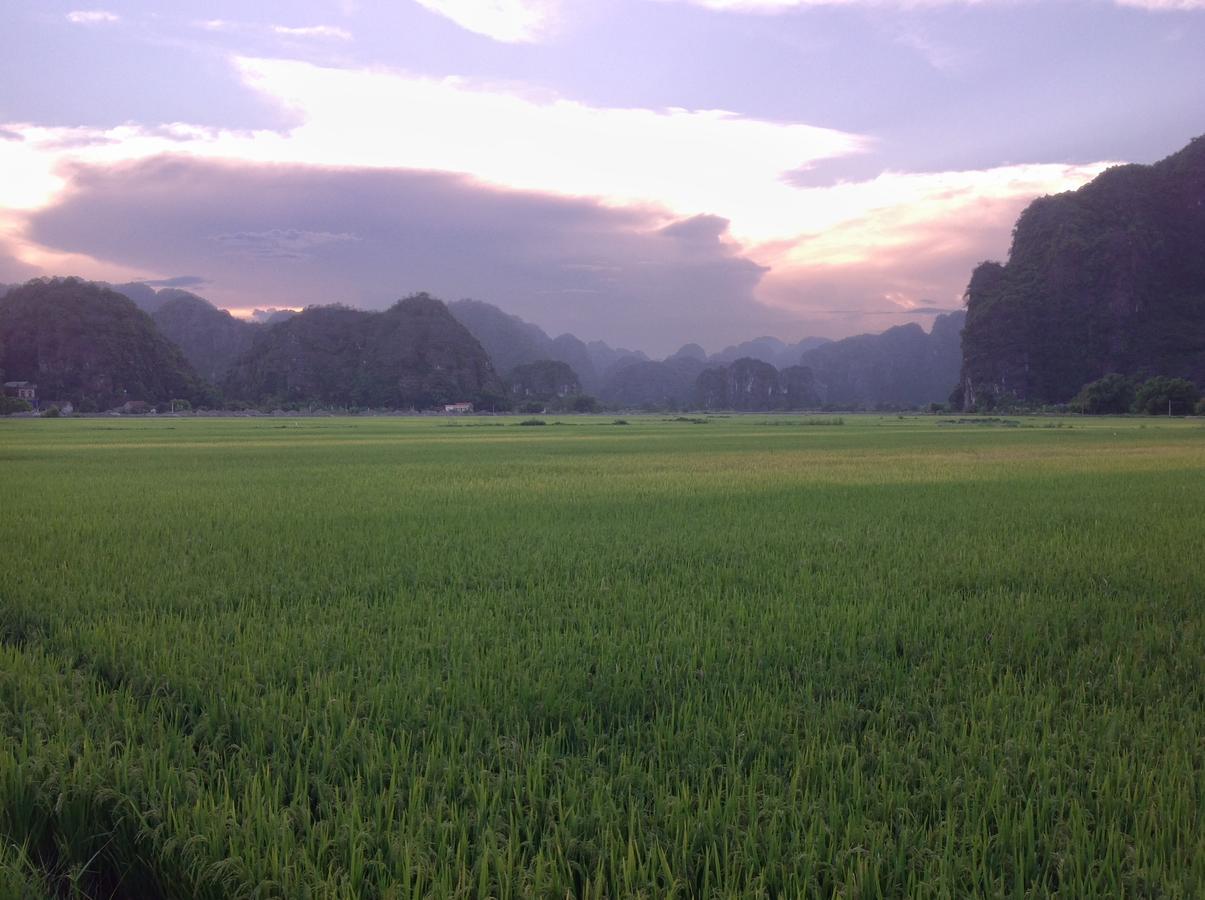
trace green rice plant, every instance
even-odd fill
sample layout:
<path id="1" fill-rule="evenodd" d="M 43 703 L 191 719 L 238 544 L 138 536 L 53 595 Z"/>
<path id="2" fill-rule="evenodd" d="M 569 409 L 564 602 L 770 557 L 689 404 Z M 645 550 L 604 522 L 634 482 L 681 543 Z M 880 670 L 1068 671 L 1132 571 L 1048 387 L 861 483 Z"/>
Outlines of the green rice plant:
<path id="1" fill-rule="evenodd" d="M 1205 688 L 1199 555 L 1205 445 L 1194 423 L 1094 420 L 1076 428 L 944 428 L 932 420 L 845 416 L 845 428 L 787 428 L 737 415 L 700 430 L 639 416 L 626 428 L 454 429 L 423 419 L 232 420 L 17 420 L 0 423 L 5 490 L 0 522 L 0 882 L 14 896 L 314 897 L 1195 896 L 1205 880 L 1201 819 Z"/>

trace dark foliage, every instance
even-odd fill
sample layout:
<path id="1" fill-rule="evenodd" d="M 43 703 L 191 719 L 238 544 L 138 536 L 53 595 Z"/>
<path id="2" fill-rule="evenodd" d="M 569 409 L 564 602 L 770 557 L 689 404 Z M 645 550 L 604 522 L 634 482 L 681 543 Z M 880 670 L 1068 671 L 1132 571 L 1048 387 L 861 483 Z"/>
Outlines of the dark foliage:
<path id="1" fill-rule="evenodd" d="M 382 313 L 371 313 L 340 306 L 313 307 L 257 335 L 250 350 L 235 364 L 224 384 L 229 397 L 259 404 L 317 403 L 322 405 L 382 408 L 432 408 L 448 402 L 468 401 L 487 404 L 504 390 L 480 344 L 453 318 L 443 303 L 423 293 L 404 299 Z"/>
<path id="2" fill-rule="evenodd" d="M 1148 380 L 1136 389 L 1134 400 L 1134 412 L 1152 415 L 1168 414 L 1181 415 L 1192 414 L 1202 394 L 1195 385 L 1186 379 L 1158 376 Z"/>
<path id="3" fill-rule="evenodd" d="M 996 397 L 1009 394 L 1028 402 L 1065 402 L 1085 385 L 1113 372 L 1128 376 L 1165 375 L 1205 383 L 1205 176 L 1205 138 L 1198 138 L 1178 153 L 1152 166 L 1129 165 L 1112 168 L 1079 190 L 1034 201 L 1016 224 L 1008 264 L 984 263 L 974 273 L 967 290 L 968 318 L 963 340 L 962 399 L 966 407 L 990 407 Z"/>
<path id="4" fill-rule="evenodd" d="M 0 365 L 8 379 L 35 381 L 41 395 L 70 401 L 81 411 L 107 410 L 132 399 L 155 403 L 183 397 L 200 406 L 213 402 L 213 390 L 198 377 L 178 348 L 160 334 L 150 317 L 126 297 L 102 285 L 75 278 L 37 279 L 9 291 L 0 301 Z"/>
<path id="5" fill-rule="evenodd" d="M 1084 386 L 1072 400 L 1070 405 L 1073 411 L 1088 414 L 1124 414 L 1130 412 L 1135 400 L 1135 385 L 1131 379 L 1117 373 L 1111 373 Z"/>
<path id="6" fill-rule="evenodd" d="M 202 298 L 184 291 L 158 305 L 152 316 L 161 333 L 178 346 L 196 371 L 211 382 L 217 384 L 223 380 L 235 362 L 250 349 L 255 336 L 262 327 L 236 318 L 226 311 L 218 309 Z"/>
<path id="7" fill-rule="evenodd" d="M 512 397 L 517 400 L 545 401 L 580 394 L 582 387 L 577 375 L 569 365 L 559 360 L 541 360 L 518 366 L 508 375 L 507 381 Z"/>

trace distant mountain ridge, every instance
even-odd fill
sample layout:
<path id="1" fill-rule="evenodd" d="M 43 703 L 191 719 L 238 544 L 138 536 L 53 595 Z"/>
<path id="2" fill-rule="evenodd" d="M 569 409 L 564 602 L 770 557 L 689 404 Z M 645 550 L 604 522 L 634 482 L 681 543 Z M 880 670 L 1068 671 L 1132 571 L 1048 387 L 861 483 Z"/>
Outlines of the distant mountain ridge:
<path id="1" fill-rule="evenodd" d="M 1130 165 L 1111 168 L 1078 190 L 1035 200 L 1018 219 L 1007 263 L 985 262 L 975 270 L 967 290 L 968 317 L 964 336 L 960 388 L 966 407 L 989 406 L 1005 397 L 1032 402 L 1066 402 L 1084 385 L 1110 373 L 1180 377 L 1205 385 L 1205 137 L 1198 137 L 1182 150 L 1152 166 Z"/>
<path id="2" fill-rule="evenodd" d="M 854 336 L 813 348 L 801 354 L 799 362 L 814 373 L 817 389 L 825 405 L 847 407 L 909 407 L 946 402 L 958 383 L 962 357 L 961 334 L 966 318 L 964 310 L 937 316 L 929 332 L 916 323 L 892 327 L 881 333 Z"/>
<path id="3" fill-rule="evenodd" d="M 815 409 L 821 405 L 821 400 L 815 389 L 814 374 L 810 368 L 798 365 L 786 367 L 781 372 L 768 362 L 752 357 L 742 357 L 727 365 L 706 368 L 696 379 L 697 404 L 707 410 L 761 411 Z"/>
<path id="4" fill-rule="evenodd" d="M 622 361 L 629 359 L 648 359 L 642 352 L 613 348 L 601 341 L 592 341 L 588 345 L 572 334 L 563 334 L 553 339 L 537 325 L 530 323 L 491 304 L 466 298 L 448 304 L 449 311 L 484 347 L 499 374 L 506 376 L 517 366 L 547 360 L 563 362 L 572 368 L 584 390 L 597 394 L 609 370 Z"/>
<path id="5" fill-rule="evenodd" d="M 782 369 L 798 364 L 803 353 L 829 343 L 830 339 L 819 337 L 808 337 L 793 343 L 787 343 L 770 336 L 763 336 L 731 346 L 709 356 L 708 361 L 714 363 L 730 363 L 742 358 L 756 359 Z M 679 349 L 679 353 L 690 347 L 699 347 L 695 344 Z"/>
<path id="6" fill-rule="evenodd" d="M 467 399 L 490 408 L 503 408 L 510 393 L 513 402 L 588 394 L 618 408 L 771 410 L 820 407 L 861 408 L 918 406 L 944 399 L 957 382 L 963 313 L 937 317 L 931 333 L 911 324 L 838 341 L 812 338 L 789 344 L 771 337 L 757 338 L 710 355 L 698 344 L 688 344 L 663 361 L 650 360 L 643 354 L 566 334 L 553 339 L 538 327 L 485 302 L 464 300 L 448 305 L 420 293 L 381 313 L 340 306 L 311 307 L 302 312 L 264 315 L 272 324 L 240 320 L 195 294 L 175 288 L 156 290 L 141 282 L 121 285 L 151 317 L 107 285 L 72 279 L 46 279 L 10 289 L 10 296 L 22 297 L 22 291 L 69 285 L 76 295 L 70 308 L 78 320 L 87 322 L 98 304 L 113 313 L 114 297 L 124 302 L 124 316 L 139 323 L 141 349 L 126 348 L 125 356 L 158 355 L 165 370 L 181 370 L 173 398 L 217 400 L 218 392 L 204 383 L 220 386 L 225 401 L 265 405 L 313 404 L 389 408 L 425 408 Z M 164 391 L 145 379 L 123 390 L 129 399 L 157 400 Z M 98 407 L 114 397 L 99 393 L 90 402 Z M 72 352 L 86 355 L 87 346 L 77 341 Z M 117 371 L 120 361 L 113 357 L 102 364 Z"/>

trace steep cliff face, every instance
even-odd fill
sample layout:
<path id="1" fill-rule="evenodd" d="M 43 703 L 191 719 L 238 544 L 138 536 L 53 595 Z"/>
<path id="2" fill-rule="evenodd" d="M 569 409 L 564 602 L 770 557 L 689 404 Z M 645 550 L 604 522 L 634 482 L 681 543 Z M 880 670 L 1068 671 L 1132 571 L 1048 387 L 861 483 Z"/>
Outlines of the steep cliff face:
<path id="1" fill-rule="evenodd" d="M 159 333 L 150 317 L 124 296 L 102 285 L 75 278 L 38 279 L 10 290 L 0 301 L 0 368 L 8 379 L 36 382 L 40 397 L 71 401 L 82 411 L 106 410 L 132 400 L 155 403 L 184 398 L 195 404 L 211 402 L 213 392 L 195 373 L 178 348 Z"/>
<path id="2" fill-rule="evenodd" d="M 967 290 L 967 313 L 960 384 L 965 406 L 986 405 L 1004 395 L 1035 402 L 1067 401 L 1085 384 L 1111 372 L 1133 375 L 1166 375 L 1205 383 L 1205 138 L 1197 138 L 1179 153 L 1151 166 L 1128 165 L 1110 169 L 1079 190 L 1034 201 L 1018 220 L 1007 265 L 985 262 L 975 270 Z"/>
<path id="3" fill-rule="evenodd" d="M 234 365 L 224 385 L 228 396 L 257 403 L 313 401 L 326 404 L 400 408 L 426 408 L 449 402 L 478 401 L 501 394 L 504 389 L 481 346 L 438 300 L 422 294 L 405 299 L 382 313 L 370 313 L 339 306 L 311 308 L 257 335 L 251 349 Z"/>

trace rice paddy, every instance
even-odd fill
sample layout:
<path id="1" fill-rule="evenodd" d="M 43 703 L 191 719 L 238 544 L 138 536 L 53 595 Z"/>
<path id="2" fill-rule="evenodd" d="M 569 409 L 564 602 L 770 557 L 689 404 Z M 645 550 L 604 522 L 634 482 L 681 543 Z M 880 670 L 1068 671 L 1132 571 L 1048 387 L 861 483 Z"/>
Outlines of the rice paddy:
<path id="1" fill-rule="evenodd" d="M 0 895 L 18 897 L 154 898 L 671 897 L 1195 897 L 1205 892 L 1205 557 L 1205 425 L 1199 420 L 1022 419 L 1009 423 L 867 416 L 739 418 L 572 418 L 540 428 L 511 427 L 520 419 L 116 419 L 0 421 Z"/>

